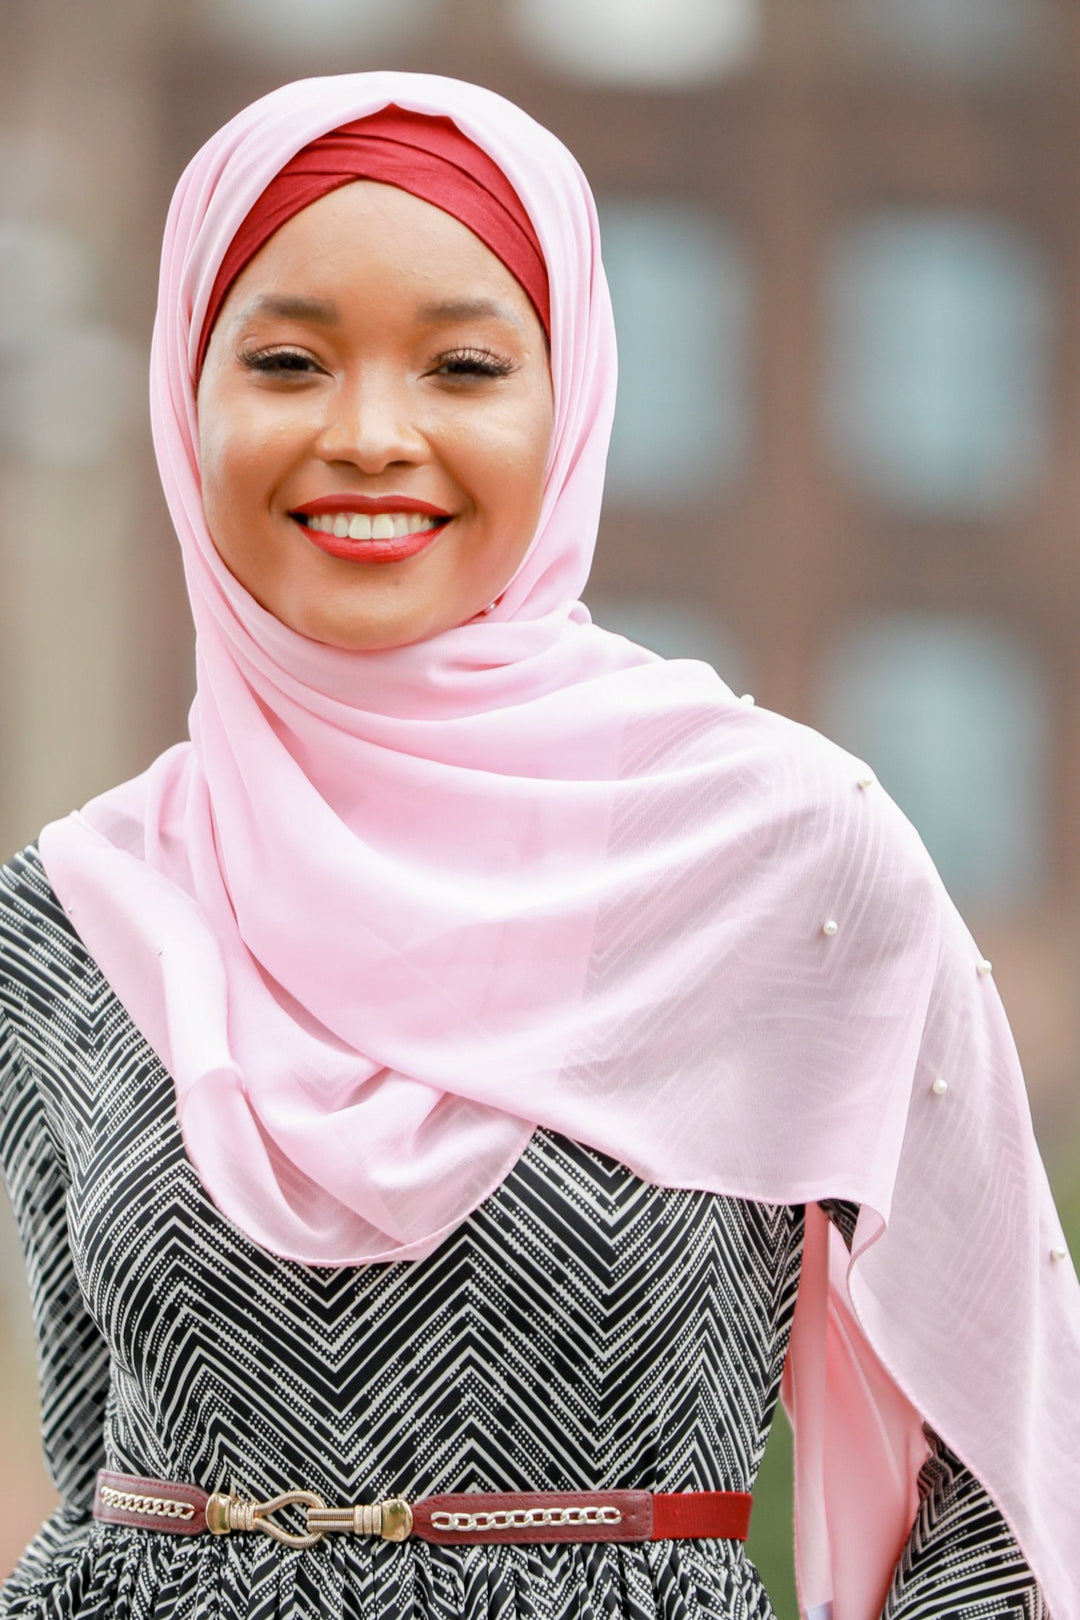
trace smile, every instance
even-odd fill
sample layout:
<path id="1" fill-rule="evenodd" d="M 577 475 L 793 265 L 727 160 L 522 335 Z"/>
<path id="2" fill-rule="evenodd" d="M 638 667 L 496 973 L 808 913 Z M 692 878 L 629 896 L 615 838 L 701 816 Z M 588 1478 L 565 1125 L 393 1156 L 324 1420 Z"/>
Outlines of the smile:
<path id="1" fill-rule="evenodd" d="M 418 555 L 432 544 L 449 521 L 449 515 L 434 516 L 423 512 L 397 511 L 362 512 L 337 510 L 322 513 L 298 511 L 291 514 L 311 543 L 331 556 L 356 563 L 385 564 L 399 562 Z"/>
<path id="2" fill-rule="evenodd" d="M 386 540 L 425 532 L 439 526 L 441 520 L 419 513 L 378 513 L 374 515 L 359 513 L 349 513 L 305 515 L 302 519 L 303 526 L 317 532 L 355 541 Z"/>

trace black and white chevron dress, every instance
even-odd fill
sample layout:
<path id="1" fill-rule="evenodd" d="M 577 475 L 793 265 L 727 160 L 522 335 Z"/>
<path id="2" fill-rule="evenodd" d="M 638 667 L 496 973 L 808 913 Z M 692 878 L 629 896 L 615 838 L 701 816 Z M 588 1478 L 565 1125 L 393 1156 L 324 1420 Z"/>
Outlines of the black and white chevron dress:
<path id="1" fill-rule="evenodd" d="M 22 1235 L 39 1338 L 46 1459 L 65 1503 L 33 1542 L 0 1596 L 0 1620 L 241 1620 L 336 1616 L 381 1620 L 764 1620 L 773 1611 L 742 1545 L 724 1541 L 552 1547 L 391 1545 L 338 1536 L 298 1553 L 257 1535 L 190 1539 L 96 1524 L 88 1516 L 98 1467 L 267 1496 L 302 1485 L 331 1503 L 445 1491 L 620 1488 L 751 1490 L 774 1410 L 799 1276 L 803 1211 L 646 1185 L 618 1163 L 569 1141 L 538 1132 L 506 1181 L 435 1254 L 422 1262 L 320 1269 L 278 1259 L 241 1237 L 210 1204 L 181 1146 L 170 1080 L 72 931 L 32 849 L 0 873 L 0 1155 Z M 1044 1615 L 1036 1587 L 1002 1519 L 977 1483 L 939 1445 L 925 1471 L 923 1505 L 887 1604 L 889 1617 Z"/>

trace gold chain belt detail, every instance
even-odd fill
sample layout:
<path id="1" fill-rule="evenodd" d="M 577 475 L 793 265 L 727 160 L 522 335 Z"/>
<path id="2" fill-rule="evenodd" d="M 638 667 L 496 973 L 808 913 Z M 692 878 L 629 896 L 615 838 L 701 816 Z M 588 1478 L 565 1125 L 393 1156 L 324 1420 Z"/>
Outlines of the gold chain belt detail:
<path id="1" fill-rule="evenodd" d="M 151 1496 L 122 1491 L 107 1485 L 101 1485 L 100 1490 L 101 1501 L 108 1507 L 134 1513 L 188 1521 L 194 1519 L 196 1508 L 189 1503 L 167 1498 Z"/>
<path id="2" fill-rule="evenodd" d="M 315 1545 L 327 1532 L 343 1532 L 377 1537 L 390 1542 L 403 1542 L 413 1531 L 413 1515 L 409 1505 L 403 1498 L 392 1498 L 373 1504 L 359 1504 L 343 1507 L 329 1507 L 313 1492 L 300 1490 L 282 1493 L 264 1503 L 246 1500 L 227 1493 L 212 1493 L 205 1506 L 206 1528 L 214 1535 L 227 1535 L 234 1531 L 258 1530 L 288 1546 L 301 1549 Z M 306 1533 L 291 1532 L 271 1520 L 271 1515 L 293 1505 L 306 1507 Z"/>
<path id="3" fill-rule="evenodd" d="M 748 1492 L 654 1492 L 639 1490 L 445 1493 L 408 1502 L 398 1495 L 378 1502 L 329 1506 L 313 1490 L 288 1490 L 261 1502 L 226 1490 L 209 1493 L 197 1486 L 105 1471 L 99 1474 L 93 1516 L 108 1523 L 181 1535 L 261 1533 L 292 1549 L 311 1549 L 329 1533 L 344 1533 L 401 1543 L 412 1537 L 439 1544 L 642 1541 L 693 1538 L 747 1539 L 752 1499 Z M 281 1513 L 299 1509 L 299 1521 L 281 1523 Z"/>
<path id="4" fill-rule="evenodd" d="M 561 1526 L 613 1525 L 622 1523 L 623 1513 L 616 1507 L 571 1506 L 480 1511 L 476 1513 L 435 1511 L 431 1512 L 431 1525 L 438 1530 L 477 1533 L 495 1530 Z"/>

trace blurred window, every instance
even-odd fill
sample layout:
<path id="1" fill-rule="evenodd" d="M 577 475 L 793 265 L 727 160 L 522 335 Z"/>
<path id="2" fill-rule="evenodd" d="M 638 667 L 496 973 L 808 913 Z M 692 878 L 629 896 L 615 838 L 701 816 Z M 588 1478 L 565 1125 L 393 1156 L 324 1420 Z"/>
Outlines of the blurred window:
<path id="1" fill-rule="evenodd" d="M 103 460 L 137 421 L 144 390 L 145 362 L 128 341 L 83 313 L 92 295 L 94 278 L 91 263 L 78 240 L 61 229 L 11 214 L 0 217 L 0 450 L 50 466 L 82 466 Z"/>
<path id="2" fill-rule="evenodd" d="M 637 597 L 598 597 L 589 592 L 588 605 L 596 623 L 667 658 L 685 658 L 701 660 L 711 665 L 734 690 L 741 693 L 747 678 L 746 660 L 736 638 L 726 625 L 684 603 Z"/>
<path id="3" fill-rule="evenodd" d="M 11 213 L 0 215 L 0 350 L 19 347 L 60 320 L 66 320 L 86 306 L 92 287 L 92 270 L 86 254 L 78 240 L 65 230 Z"/>
<path id="4" fill-rule="evenodd" d="M 690 206 L 621 202 L 600 209 L 604 257 L 611 288 L 619 341 L 619 393 L 606 486 L 615 500 L 673 508 L 732 479 L 744 460 L 748 441 L 749 280 L 740 244 L 733 232 Z"/>
<path id="5" fill-rule="evenodd" d="M 907 213 L 871 219 L 851 227 L 833 255 L 829 288 L 830 363 L 826 402 L 834 445 L 854 477 L 899 506 L 958 517 L 987 514 L 1028 494 L 1045 464 L 1050 434 L 1050 356 L 1051 302 L 1047 270 L 1032 244 L 1006 222 L 956 215 Z"/>
<path id="6" fill-rule="evenodd" d="M 1049 726 L 1042 672 L 1025 646 L 999 627 L 941 614 L 893 615 L 861 625 L 833 646 L 824 681 L 821 723 L 825 732 L 868 763 L 919 830 L 955 899 L 987 906 L 1022 905 L 1037 898 L 1045 877 Z"/>
<path id="7" fill-rule="evenodd" d="M 58 326 L 8 356 L 0 368 L 0 445 L 27 461 L 54 467 L 86 467 L 102 461 L 138 430 L 144 407 L 146 358 L 130 341 L 98 322 L 84 321 Z"/>
<path id="8" fill-rule="evenodd" d="M 962 78 L 997 76 L 1028 67 L 1046 53 L 1053 21 L 1046 0 L 844 0 L 849 23 L 858 41 L 892 69 Z"/>
<path id="9" fill-rule="evenodd" d="M 759 41 L 761 0 L 509 0 L 509 12 L 522 43 L 559 69 L 571 75 L 609 83 L 677 85 L 706 81 L 743 67 L 754 56 Z"/>
<path id="10" fill-rule="evenodd" d="M 308 56 L 325 49 L 347 45 L 363 51 L 365 62 L 371 62 L 372 54 L 408 41 L 427 29 L 440 7 L 440 0 L 202 0 L 203 15 L 216 32 L 243 49 L 272 54 L 296 50 Z"/>

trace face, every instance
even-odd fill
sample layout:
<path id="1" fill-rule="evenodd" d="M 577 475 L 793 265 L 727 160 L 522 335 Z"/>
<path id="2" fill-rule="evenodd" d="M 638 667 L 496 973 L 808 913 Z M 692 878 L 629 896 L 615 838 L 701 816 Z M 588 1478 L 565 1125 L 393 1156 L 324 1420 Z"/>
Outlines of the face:
<path id="1" fill-rule="evenodd" d="M 491 604 L 511 580 L 535 531 L 552 428 L 552 398 L 544 333 L 530 300 L 512 274 L 465 226 L 441 210 L 393 187 L 367 181 L 345 185 L 287 221 L 243 271 L 228 294 L 212 334 L 197 396 L 204 506 L 210 534 L 226 566 L 266 610 L 302 635 L 340 647 L 367 651 L 419 641 L 472 618 Z"/>

